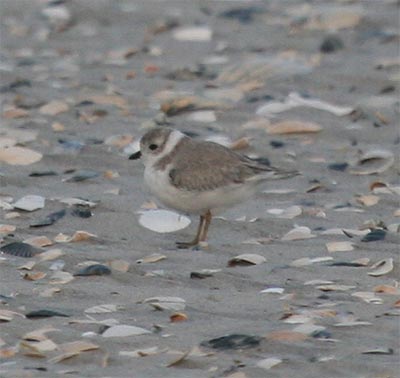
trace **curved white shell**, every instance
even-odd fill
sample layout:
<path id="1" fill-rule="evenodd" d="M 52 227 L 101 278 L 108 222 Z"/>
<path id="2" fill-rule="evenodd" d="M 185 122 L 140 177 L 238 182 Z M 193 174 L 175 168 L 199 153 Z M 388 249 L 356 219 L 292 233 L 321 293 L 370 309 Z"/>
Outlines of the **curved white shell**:
<path id="1" fill-rule="evenodd" d="M 139 222 L 142 226 L 155 232 L 161 233 L 165 233 L 174 232 L 186 228 L 191 222 L 189 218 L 175 212 L 167 210 L 152 210 L 141 213 L 139 218 Z"/>

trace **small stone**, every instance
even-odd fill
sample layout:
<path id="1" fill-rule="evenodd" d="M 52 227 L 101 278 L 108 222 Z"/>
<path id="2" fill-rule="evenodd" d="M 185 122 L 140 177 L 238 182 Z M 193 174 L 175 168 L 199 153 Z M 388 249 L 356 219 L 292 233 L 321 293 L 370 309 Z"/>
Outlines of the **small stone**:
<path id="1" fill-rule="evenodd" d="M 111 270 L 107 266 L 99 264 L 95 264 L 86 267 L 80 270 L 76 273 L 75 272 L 74 276 L 87 276 L 96 275 L 100 276 L 101 275 L 107 275 L 111 274 Z"/>
<path id="2" fill-rule="evenodd" d="M 325 37 L 320 47 L 320 51 L 323 53 L 332 53 L 336 51 L 344 48 L 344 44 L 342 40 L 342 39 L 335 35 L 330 35 Z"/>

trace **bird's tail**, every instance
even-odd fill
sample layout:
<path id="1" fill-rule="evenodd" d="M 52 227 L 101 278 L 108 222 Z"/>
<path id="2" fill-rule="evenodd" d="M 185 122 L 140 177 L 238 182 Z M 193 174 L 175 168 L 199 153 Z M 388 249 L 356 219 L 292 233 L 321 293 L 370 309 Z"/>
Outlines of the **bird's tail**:
<path id="1" fill-rule="evenodd" d="M 274 180 L 291 178 L 296 176 L 301 175 L 301 173 L 297 171 L 293 170 L 285 170 L 279 169 L 272 167 L 268 167 L 271 169 L 267 169 L 260 171 L 254 176 L 248 179 L 247 181 L 253 181 L 259 183 L 266 181 Z"/>
<path id="2" fill-rule="evenodd" d="M 284 179 L 291 178 L 297 176 L 302 174 L 298 171 L 294 170 L 286 170 L 273 167 L 270 167 L 272 172 L 272 177 L 271 175 L 270 179 Z"/>

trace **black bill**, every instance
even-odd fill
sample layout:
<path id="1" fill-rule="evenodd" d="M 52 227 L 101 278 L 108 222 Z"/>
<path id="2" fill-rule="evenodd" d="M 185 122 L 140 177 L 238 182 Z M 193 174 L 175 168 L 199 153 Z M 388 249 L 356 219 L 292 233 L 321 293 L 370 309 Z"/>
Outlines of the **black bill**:
<path id="1" fill-rule="evenodd" d="M 129 160 L 135 160 L 140 158 L 141 156 L 141 151 L 137 151 L 139 152 L 133 153 L 133 154 L 129 156 Z"/>

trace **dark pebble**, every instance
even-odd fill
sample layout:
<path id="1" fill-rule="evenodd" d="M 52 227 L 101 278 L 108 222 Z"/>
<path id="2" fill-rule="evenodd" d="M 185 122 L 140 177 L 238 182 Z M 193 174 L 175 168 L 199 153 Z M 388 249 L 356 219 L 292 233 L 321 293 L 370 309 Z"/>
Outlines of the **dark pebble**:
<path id="1" fill-rule="evenodd" d="M 339 209 L 343 208 L 352 207 L 351 203 L 347 202 L 348 203 L 339 204 L 333 207 L 333 209 Z"/>
<path id="2" fill-rule="evenodd" d="M 77 170 L 73 176 L 66 180 L 66 182 L 80 182 L 100 176 L 100 173 L 96 171 L 88 170 Z"/>
<path id="3" fill-rule="evenodd" d="M 62 148 L 68 151 L 77 152 L 79 152 L 85 145 L 85 143 L 81 141 L 75 140 L 69 140 L 59 139 L 58 141 Z"/>
<path id="4" fill-rule="evenodd" d="M 17 66 L 20 67 L 27 66 L 31 66 L 37 63 L 36 62 L 33 58 L 24 58 L 19 60 L 18 59 Z"/>
<path id="5" fill-rule="evenodd" d="M 69 315 L 56 311 L 44 309 L 40 310 L 34 311 L 32 311 L 26 314 L 26 318 L 31 319 L 35 319 L 53 317 L 57 317 L 55 316 L 62 317 L 69 317 Z"/>
<path id="6" fill-rule="evenodd" d="M 86 106 L 93 105 L 94 103 L 94 102 L 87 100 L 85 100 L 75 105 L 76 106 Z"/>
<path id="7" fill-rule="evenodd" d="M 95 264 L 86 267 L 80 270 L 76 273 L 75 272 L 74 276 L 90 276 L 95 275 L 99 276 L 103 275 L 107 275 L 111 274 L 111 271 L 107 266 L 99 264 Z"/>
<path id="8" fill-rule="evenodd" d="M 390 86 L 387 86 L 381 89 L 380 94 L 392 93 L 393 92 L 396 90 L 396 87 L 392 85 L 388 85 Z"/>
<path id="9" fill-rule="evenodd" d="M 45 372 L 49 370 L 45 367 L 24 367 L 24 370 L 34 370 L 41 371 Z"/>
<path id="10" fill-rule="evenodd" d="M 102 109 L 95 109 L 94 111 L 93 109 L 92 115 L 99 117 L 104 117 L 108 115 L 108 112 L 106 110 Z"/>
<path id="11" fill-rule="evenodd" d="M 363 242 L 368 242 L 379 241 L 384 239 L 386 235 L 386 231 L 381 229 L 376 229 L 372 231 L 364 236 L 361 240 Z"/>
<path id="12" fill-rule="evenodd" d="M 320 49 L 321 52 L 326 53 L 332 53 L 336 51 L 344 48 L 344 44 L 342 40 L 338 36 L 332 35 L 330 36 L 326 36 L 321 44 Z"/>
<path id="13" fill-rule="evenodd" d="M 34 171 L 29 174 L 29 177 L 39 177 L 54 176 L 58 175 L 58 173 L 54 171 Z"/>
<path id="14" fill-rule="evenodd" d="M 273 100 L 274 98 L 273 96 L 266 94 L 268 95 L 253 95 L 245 99 L 248 103 L 252 103 L 260 101 L 263 101 L 268 102 Z"/>
<path id="15" fill-rule="evenodd" d="M 104 140 L 99 138 L 95 138 L 93 137 L 91 138 L 87 138 L 85 141 L 86 144 L 91 145 L 100 145 L 104 143 Z"/>
<path id="16" fill-rule="evenodd" d="M 273 148 L 282 148 L 285 144 L 284 142 L 275 140 L 272 140 L 271 139 L 270 144 Z"/>
<path id="17" fill-rule="evenodd" d="M 341 163 L 333 163 L 328 165 L 328 168 L 332 170 L 339 171 L 345 171 L 347 168 L 349 164 L 345 162 Z"/>
<path id="18" fill-rule="evenodd" d="M 247 7 L 233 8 L 219 14 L 219 17 L 234 19 L 244 24 L 245 24 L 249 23 L 253 21 L 255 15 L 259 14 L 264 13 L 264 9 L 254 6 L 251 6 Z"/>
<path id="19" fill-rule="evenodd" d="M 31 245 L 26 243 L 20 242 L 12 242 L 1 247 L 0 249 L 3 253 L 19 257 L 30 258 L 36 255 L 37 254 L 42 252 L 42 250 Z"/>
<path id="20" fill-rule="evenodd" d="M 90 218 L 93 214 L 89 208 L 84 206 L 74 206 L 71 211 L 71 215 L 82 218 Z"/>
<path id="21" fill-rule="evenodd" d="M 365 266 L 359 263 L 352 262 L 336 261 L 338 262 L 334 262 L 327 264 L 327 266 L 346 267 L 363 267 Z"/>
<path id="22" fill-rule="evenodd" d="M 31 81 L 30 81 L 26 79 L 18 79 L 14 81 L 7 85 L 0 87 L 0 93 L 5 93 L 21 87 L 30 87 L 32 86 Z"/>
<path id="23" fill-rule="evenodd" d="M 311 207 L 312 206 L 316 206 L 316 202 L 313 200 L 308 199 L 304 199 L 299 202 L 299 205 Z"/>
<path id="24" fill-rule="evenodd" d="M 332 338 L 332 334 L 328 331 L 326 330 L 322 330 L 320 331 L 316 331 L 311 334 L 312 337 L 322 339 L 328 339 Z"/>
<path id="25" fill-rule="evenodd" d="M 201 346 L 220 350 L 237 349 L 251 348 L 259 346 L 260 342 L 262 338 L 261 337 L 241 334 L 231 334 L 228 335 L 201 342 Z"/>

